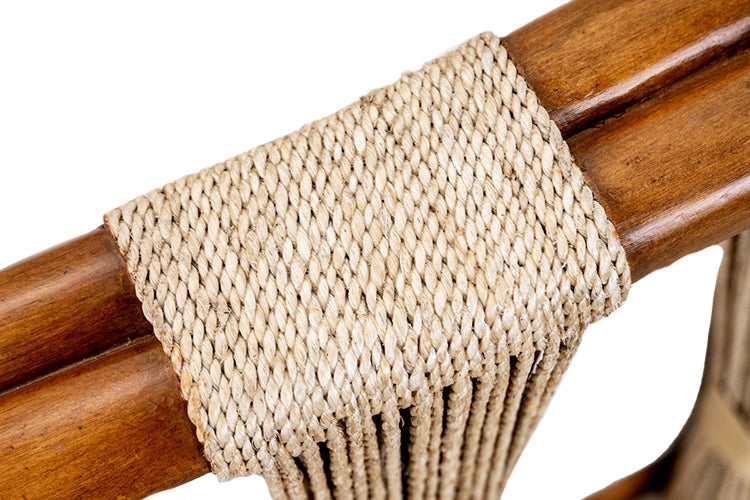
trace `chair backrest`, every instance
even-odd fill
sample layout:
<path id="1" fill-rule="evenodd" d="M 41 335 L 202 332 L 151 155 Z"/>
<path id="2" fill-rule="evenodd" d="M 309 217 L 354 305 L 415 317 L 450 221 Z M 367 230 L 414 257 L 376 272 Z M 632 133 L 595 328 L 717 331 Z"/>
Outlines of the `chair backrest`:
<path id="1" fill-rule="evenodd" d="M 502 41 L 510 56 L 559 127 L 585 177 L 618 232 L 635 280 L 693 251 L 719 242 L 750 228 L 750 113 L 747 89 L 750 84 L 750 4 L 732 1 L 652 0 L 607 1 L 577 0 L 510 34 Z M 84 495 L 138 497 L 185 482 L 209 470 L 179 394 L 179 384 L 143 316 L 124 263 L 108 231 L 102 229 L 0 271 L 0 437 L 0 449 L 7 450 L 0 479 L 0 490 L 12 495 L 35 494 L 52 488 L 70 497 Z M 724 375 L 711 381 L 737 409 L 742 407 L 742 359 L 709 360 L 709 366 L 732 366 L 732 382 Z M 736 343 L 737 331 L 726 330 Z M 710 356 L 729 351 L 714 348 Z M 54 462 L 56 474 L 46 473 Z M 722 317 L 740 314 L 726 310 Z"/>

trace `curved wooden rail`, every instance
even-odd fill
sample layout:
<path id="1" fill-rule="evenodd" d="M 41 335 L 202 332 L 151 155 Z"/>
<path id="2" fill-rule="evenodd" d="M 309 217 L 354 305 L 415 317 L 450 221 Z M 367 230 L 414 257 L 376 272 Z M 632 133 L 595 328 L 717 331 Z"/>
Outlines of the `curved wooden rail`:
<path id="1" fill-rule="evenodd" d="M 636 279 L 687 254 L 750 227 L 750 51 L 750 1 L 632 0 L 628 2 L 577 0 L 515 32 L 504 39 L 510 54 L 563 131 L 574 155 L 617 228 Z M 177 380 L 140 312 L 121 259 L 106 230 L 101 229 L 0 271 L 0 456 L 4 466 L 0 476 L 0 491 L 10 498 L 72 498 L 94 493 L 101 497 L 136 498 L 186 482 L 208 470 L 179 395 Z"/>
<path id="2" fill-rule="evenodd" d="M 569 136 L 595 122 L 649 96 L 692 73 L 716 58 L 722 57 L 747 41 L 750 30 L 750 7 L 747 0 L 628 0 L 579 0 L 567 4 L 519 29 L 503 40 L 515 62 L 564 135 Z"/>
<path id="3" fill-rule="evenodd" d="M 750 226 L 750 74 L 750 50 L 745 50 L 725 58 L 661 91 L 650 100 L 633 106 L 622 114 L 568 138 L 570 148 L 618 232 L 630 263 L 634 281 L 671 263 L 683 256 L 724 240 Z"/>
<path id="4" fill-rule="evenodd" d="M 177 379 L 154 336 L 148 335 L 92 359 L 0 397 L 0 429 L 3 470 L 0 481 L 1 498 L 129 498 L 142 497 L 199 476 L 208 470 L 192 425 L 187 418 L 187 408 L 179 393 Z"/>
<path id="5" fill-rule="evenodd" d="M 121 344 L 132 338 L 148 334 L 153 330 L 140 311 L 140 303 L 136 297 L 134 288 L 115 243 L 103 227 L 92 232 L 12 265 L 0 273 L 0 393 L 14 387 Z"/>

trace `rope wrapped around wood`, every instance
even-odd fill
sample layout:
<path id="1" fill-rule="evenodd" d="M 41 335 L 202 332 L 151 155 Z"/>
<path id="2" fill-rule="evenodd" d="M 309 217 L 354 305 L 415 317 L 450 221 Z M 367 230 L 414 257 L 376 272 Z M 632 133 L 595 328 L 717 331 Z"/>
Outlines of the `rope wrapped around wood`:
<path id="1" fill-rule="evenodd" d="M 105 218 L 127 262 L 146 315 L 173 364 L 207 458 L 220 479 L 262 472 L 274 497 L 361 498 L 497 496 L 577 346 L 585 327 L 618 307 L 631 286 L 625 253 L 601 205 L 595 200 L 557 128 L 515 68 L 498 38 L 487 32 L 345 108 L 298 131 L 144 195 L 107 214 Z"/>

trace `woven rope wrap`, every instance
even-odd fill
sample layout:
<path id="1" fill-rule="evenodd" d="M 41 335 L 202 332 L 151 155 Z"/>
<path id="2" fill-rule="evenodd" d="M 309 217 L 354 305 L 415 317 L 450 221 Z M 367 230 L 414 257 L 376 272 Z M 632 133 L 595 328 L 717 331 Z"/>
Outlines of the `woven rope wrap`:
<path id="1" fill-rule="evenodd" d="M 612 226 L 573 162 L 562 137 L 493 34 L 484 34 L 329 117 L 305 126 L 299 131 L 149 193 L 107 214 L 106 220 L 126 258 L 145 312 L 175 366 L 190 414 L 214 471 L 222 478 L 264 472 L 274 494 L 295 496 L 307 488 L 323 499 L 330 488 L 340 497 L 458 492 L 490 494 L 501 487 L 588 324 L 613 311 L 625 297 L 630 284 L 628 265 Z"/>

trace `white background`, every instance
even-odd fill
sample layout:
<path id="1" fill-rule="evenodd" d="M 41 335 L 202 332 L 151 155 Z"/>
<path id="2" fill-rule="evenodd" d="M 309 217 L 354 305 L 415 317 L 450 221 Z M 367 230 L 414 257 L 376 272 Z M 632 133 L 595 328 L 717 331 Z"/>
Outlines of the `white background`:
<path id="1" fill-rule="evenodd" d="M 125 2 L 117 6 L 73 1 L 0 3 L 0 267 L 98 226 L 104 212 L 150 189 L 272 139 L 348 104 L 370 89 L 387 83 L 485 29 L 503 35 L 556 7 L 557 1 L 493 2 L 282 3 L 278 2 L 190 4 L 183 2 Z M 592 326 L 545 417 L 514 472 L 505 499 L 577 499 L 649 463 L 665 450 L 682 426 L 694 402 L 701 375 L 714 279 L 722 252 L 712 247 L 636 283 L 626 304 L 609 318 Z M 210 475 L 152 498 L 159 500 L 197 498 L 263 498 L 268 493 L 259 477 L 220 484 Z"/>

